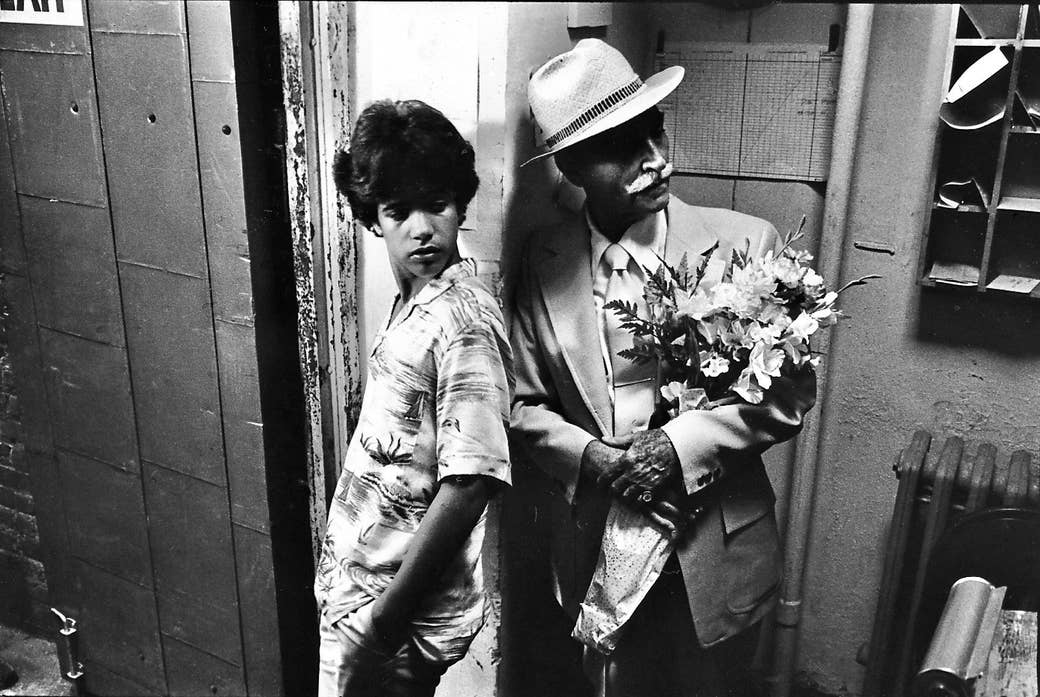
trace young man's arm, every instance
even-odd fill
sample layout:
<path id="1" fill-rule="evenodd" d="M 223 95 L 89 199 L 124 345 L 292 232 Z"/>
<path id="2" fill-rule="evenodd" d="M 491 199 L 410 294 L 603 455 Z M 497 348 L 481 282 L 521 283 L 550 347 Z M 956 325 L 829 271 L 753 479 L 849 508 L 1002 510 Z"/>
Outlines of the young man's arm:
<path id="1" fill-rule="evenodd" d="M 421 599 L 459 553 L 491 498 L 502 483 L 488 477 L 463 475 L 444 479 L 417 531 L 402 565 L 387 588 L 373 603 L 371 619 L 383 649 L 393 654 L 404 640 L 410 619 L 414 616 Z"/>

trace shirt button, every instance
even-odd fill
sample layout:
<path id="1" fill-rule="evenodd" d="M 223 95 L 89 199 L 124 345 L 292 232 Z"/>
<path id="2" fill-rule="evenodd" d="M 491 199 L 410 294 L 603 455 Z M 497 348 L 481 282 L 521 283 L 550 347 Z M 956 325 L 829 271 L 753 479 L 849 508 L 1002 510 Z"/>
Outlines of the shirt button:
<path id="1" fill-rule="evenodd" d="M 693 509 L 692 514 L 695 518 L 701 516 L 704 512 L 704 508 L 699 506 Z"/>

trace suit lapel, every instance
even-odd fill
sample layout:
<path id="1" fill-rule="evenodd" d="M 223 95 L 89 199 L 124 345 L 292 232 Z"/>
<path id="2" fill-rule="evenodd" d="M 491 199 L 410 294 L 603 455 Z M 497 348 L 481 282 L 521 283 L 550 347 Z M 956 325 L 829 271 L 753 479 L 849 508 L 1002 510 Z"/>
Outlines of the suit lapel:
<path id="1" fill-rule="evenodd" d="M 685 252 L 690 269 L 695 269 L 700 262 L 700 256 L 719 240 L 715 231 L 711 229 L 704 217 L 693 207 L 686 204 L 672 195 L 667 209 L 668 223 L 668 233 L 665 250 L 665 258 L 670 265 L 676 266 Z M 708 286 L 713 285 L 721 279 L 726 260 L 718 250 L 712 257 L 707 268 L 704 281 Z"/>
<path id="2" fill-rule="evenodd" d="M 593 300 L 589 238 L 583 217 L 571 219 L 557 228 L 553 236 L 545 241 L 542 258 L 537 271 L 547 311 L 564 361 L 575 380 L 576 386 L 586 406 L 604 435 L 612 433 L 612 415 L 600 348 L 599 330 Z"/>

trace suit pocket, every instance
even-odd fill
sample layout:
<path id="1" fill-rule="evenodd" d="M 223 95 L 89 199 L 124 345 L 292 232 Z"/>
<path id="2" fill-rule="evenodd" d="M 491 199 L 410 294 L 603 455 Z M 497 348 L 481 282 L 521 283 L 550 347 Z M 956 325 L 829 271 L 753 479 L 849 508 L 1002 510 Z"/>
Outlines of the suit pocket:
<path id="1" fill-rule="evenodd" d="M 760 586 L 750 588 L 745 592 L 727 599 L 727 607 L 730 612 L 734 614 L 746 614 L 758 607 L 771 596 L 777 592 L 782 582 L 782 577 L 778 574 L 772 582 L 766 583 L 764 587 Z"/>
<path id="2" fill-rule="evenodd" d="M 752 524 L 773 512 L 775 500 L 775 496 L 767 476 L 760 465 L 745 476 L 730 483 L 728 490 L 722 494 L 720 504 L 725 532 L 729 536 Z"/>

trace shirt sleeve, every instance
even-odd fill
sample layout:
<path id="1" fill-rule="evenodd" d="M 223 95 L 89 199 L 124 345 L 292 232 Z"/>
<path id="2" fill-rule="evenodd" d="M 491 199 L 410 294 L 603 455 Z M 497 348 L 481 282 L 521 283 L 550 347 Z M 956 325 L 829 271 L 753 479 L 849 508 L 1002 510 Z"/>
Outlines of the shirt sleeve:
<path id="1" fill-rule="evenodd" d="M 471 322 L 450 341 L 442 356 L 438 366 L 436 411 L 438 478 L 461 475 L 479 475 L 488 476 L 510 484 L 511 478 L 507 434 L 507 427 L 513 388 L 512 354 L 501 322 L 489 317 Z"/>

